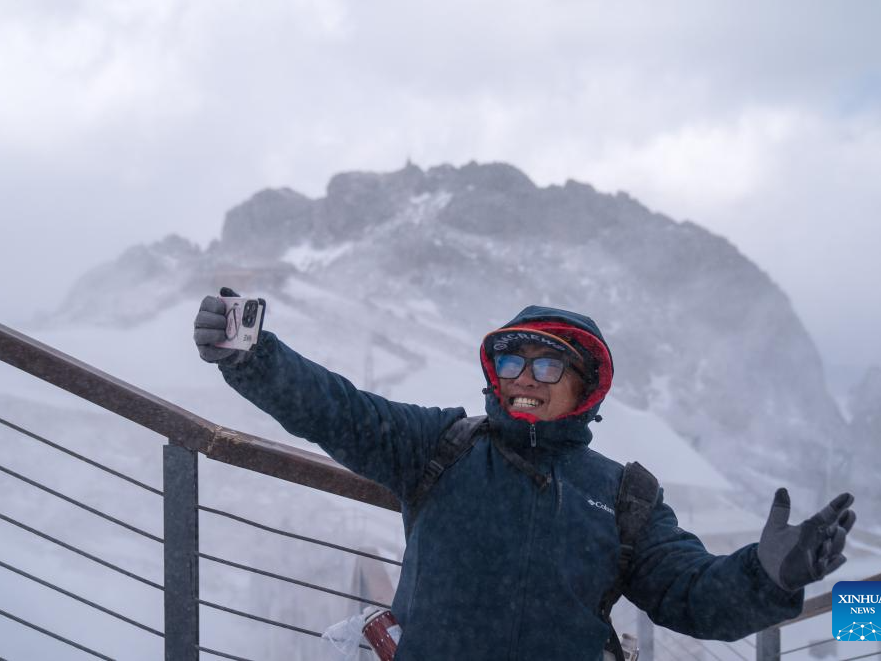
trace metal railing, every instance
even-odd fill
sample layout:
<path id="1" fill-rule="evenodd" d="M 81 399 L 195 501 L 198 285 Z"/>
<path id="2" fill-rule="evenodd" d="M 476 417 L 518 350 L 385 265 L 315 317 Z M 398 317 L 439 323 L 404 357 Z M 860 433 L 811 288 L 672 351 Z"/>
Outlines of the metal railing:
<path id="1" fill-rule="evenodd" d="M 364 596 L 348 593 L 205 553 L 199 549 L 199 512 L 279 535 L 400 567 L 400 561 L 273 527 L 198 502 L 198 455 L 392 511 L 401 511 L 397 497 L 381 486 L 354 474 L 325 457 L 218 425 L 0 324 L 0 360 L 157 433 L 169 440 L 163 447 L 163 489 L 159 489 L 113 469 L 1 417 L 0 424 L 29 439 L 66 454 L 162 498 L 164 526 L 163 538 L 105 513 L 1 464 L 1 473 L 163 546 L 164 579 L 161 585 L 0 512 L 0 520 L 164 594 L 164 632 L 145 625 L 1 560 L 0 567 L 164 640 L 165 658 L 174 661 L 195 661 L 201 653 L 241 661 L 249 659 L 199 645 L 200 606 L 305 635 L 321 637 L 319 632 L 290 623 L 285 623 L 199 598 L 199 568 L 201 560 L 366 604 L 387 607 L 381 602 Z M 758 634 L 754 645 L 756 661 L 779 660 L 782 656 L 831 642 L 826 640 L 788 650 L 780 650 L 780 628 L 831 611 L 831 592 L 806 601 L 801 616 Z M 8 611 L 0 609 L 0 616 L 100 659 L 112 658 Z M 659 635 L 651 641 L 673 658 L 697 657 L 675 638 Z M 739 659 L 747 658 L 729 643 L 726 648 Z M 881 656 L 881 652 L 847 658 L 854 659 Z M 880 574 L 865 580 L 881 580 Z"/>
<path id="2" fill-rule="evenodd" d="M 168 545 L 170 537 L 168 524 L 164 539 L 100 511 L 5 466 L 0 464 L 0 472 L 82 509 L 90 514 L 101 518 L 152 541 Z M 131 579 L 170 595 L 166 586 L 147 579 L 26 524 L 13 517 L 0 513 L 0 520 L 32 534 Z M 401 566 L 399 561 L 311 537 L 274 528 L 221 510 L 199 505 L 198 511 L 221 517 L 275 534 L 394 565 Z M 365 597 L 333 589 L 218 557 L 200 551 L 195 554 L 201 559 L 358 602 L 387 608 L 388 604 Z M 162 491 L 62 446 L 0 417 L 0 424 L 28 438 L 46 445 L 158 496 L 174 498 L 166 480 L 166 491 Z M 112 617 L 159 637 L 167 637 L 164 633 L 71 592 L 0 560 L 0 567 L 55 591 Z M 321 636 L 316 632 L 305 628 L 274 621 L 200 599 L 197 604 L 250 619 L 312 636 Z M 0 615 L 99 658 L 110 658 L 105 655 L 0 609 Z M 200 651 L 226 658 L 242 659 L 236 656 L 199 646 Z M 174 465 L 166 458 L 166 479 Z M 182 526 L 193 525 L 192 521 L 183 520 Z"/>
<path id="3" fill-rule="evenodd" d="M 160 584 L 1 512 L 0 521 L 33 535 L 164 594 L 164 631 L 153 628 L 0 559 L 0 568 L 164 640 L 165 658 L 181 661 L 198 660 L 200 652 L 222 658 L 249 661 L 243 657 L 199 645 L 199 618 L 200 606 L 309 636 L 320 637 L 321 633 L 296 624 L 281 622 L 199 597 L 199 563 L 205 561 L 369 605 L 389 607 L 382 602 L 206 553 L 199 549 L 199 512 L 271 533 L 400 567 L 400 561 L 266 525 L 198 502 L 198 455 L 393 511 L 401 511 L 397 499 L 383 487 L 354 474 L 326 457 L 219 426 L 0 324 L 0 360 L 164 436 L 169 442 L 163 446 L 163 489 L 156 488 L 1 417 L 1 426 L 162 498 L 164 533 L 161 537 L 97 509 L 0 463 L 1 474 L 163 546 L 164 581 Z M 102 660 L 112 657 L 0 608 L 0 616 Z"/>

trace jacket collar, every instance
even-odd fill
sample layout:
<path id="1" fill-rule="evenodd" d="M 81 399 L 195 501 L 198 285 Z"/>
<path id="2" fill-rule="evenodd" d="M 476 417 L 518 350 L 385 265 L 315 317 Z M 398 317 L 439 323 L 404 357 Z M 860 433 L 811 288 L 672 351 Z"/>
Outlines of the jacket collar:
<path id="1" fill-rule="evenodd" d="M 533 436 L 538 453 L 561 454 L 577 449 L 587 447 L 592 439 L 592 433 L 586 424 L 595 417 L 595 408 L 592 412 L 568 416 L 554 420 L 531 422 L 525 419 L 514 418 L 503 408 L 495 391 L 490 390 L 486 393 L 485 404 L 489 424 L 492 431 L 497 434 L 502 442 L 518 450 L 531 448 Z"/>

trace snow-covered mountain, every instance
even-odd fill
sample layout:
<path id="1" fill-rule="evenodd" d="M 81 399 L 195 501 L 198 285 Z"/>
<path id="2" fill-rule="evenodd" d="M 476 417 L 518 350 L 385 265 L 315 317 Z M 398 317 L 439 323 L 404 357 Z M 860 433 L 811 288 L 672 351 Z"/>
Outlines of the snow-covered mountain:
<path id="1" fill-rule="evenodd" d="M 317 451 L 286 432 L 227 387 L 214 367 L 200 362 L 191 341 L 192 319 L 202 297 L 224 285 L 268 299 L 266 326 L 293 347 L 362 387 L 398 400 L 482 411 L 484 382 L 476 355 L 481 337 L 532 302 L 563 307 L 591 315 L 604 331 L 615 359 L 616 377 L 592 446 L 619 461 L 638 460 L 659 476 L 683 526 L 700 534 L 713 551 L 725 552 L 756 538 L 776 486 L 789 486 L 797 514 L 808 514 L 839 489 L 861 490 L 848 475 L 866 467 L 850 459 L 866 435 L 878 434 L 877 379 L 869 379 L 854 396 L 849 427 L 825 388 L 821 359 L 783 292 L 731 244 L 690 222 L 680 223 L 650 211 L 625 194 L 605 195 L 580 182 L 540 189 L 515 168 L 502 164 L 433 167 L 426 171 L 409 164 L 397 173 L 347 173 L 332 178 L 325 197 L 312 200 L 289 189 L 265 190 L 228 212 L 220 237 L 204 250 L 177 236 L 134 248 L 85 275 L 74 285 L 65 306 L 20 331 L 218 423 Z M 202 461 L 202 502 L 279 527 L 399 557 L 403 542 L 398 516 L 212 462 Z M 0 374 L 0 415 L 157 485 L 161 440 L 109 415 L 6 367 Z M 201 535 L 207 552 L 345 591 L 351 585 L 354 561 L 300 545 L 286 546 L 203 515 Z M 352 612 L 348 603 L 268 580 L 231 575 L 203 562 L 203 598 L 318 630 Z M 205 645 L 258 658 L 334 658 L 317 642 L 255 629 L 248 645 L 240 646 L 241 628 L 211 613 L 204 620 Z M 62 464 L 9 430 L 0 430 L 15 469 L 36 476 L 46 466 L 59 489 L 97 506 L 115 498 L 115 487 Z M 75 566 L 17 531 L 2 548 L 34 570 L 50 568 L 60 579 L 90 586 L 113 604 L 118 587 L 93 568 Z M 38 527 L 65 529 L 66 514 L 40 503 L 12 479 L 0 475 L 0 496 L 9 510 Z M 135 550 L 122 534 L 87 530 L 114 558 L 158 580 L 162 560 L 155 551 Z M 835 579 L 861 578 L 877 571 L 879 555 L 867 537 Z M 112 502 L 122 519 L 132 514 L 156 532 L 156 503 L 129 505 Z M 161 622 L 159 601 L 145 597 L 123 603 L 144 621 Z M 0 571 L 0 594 L 32 594 Z M 37 614 L 43 602 L 35 595 L 18 599 Z M 156 658 L 152 647 L 146 647 L 137 658 Z M 115 645 L 127 650 L 128 639 L 121 632 Z M 63 627 L 66 611 L 58 609 L 56 620 Z"/>
<path id="2" fill-rule="evenodd" d="M 130 249 L 118 259 L 86 275 L 76 284 L 61 318 L 114 325 L 135 325 L 160 312 L 143 301 L 193 301 L 225 284 L 269 299 L 269 324 L 296 344 L 302 336 L 284 324 L 280 310 L 319 321 L 318 326 L 358 328 L 353 341 L 386 345 L 409 371 L 425 370 L 423 348 L 427 343 L 472 362 L 480 336 L 532 302 L 584 311 L 597 321 L 611 345 L 616 367 L 613 395 L 631 407 L 655 413 L 740 489 L 743 504 L 761 503 L 779 482 L 802 490 L 794 498 L 810 509 L 838 491 L 847 478 L 855 438 L 827 390 L 819 354 L 782 290 L 730 243 L 691 222 L 678 222 L 649 210 L 625 194 L 607 195 L 574 181 L 541 189 L 509 164 L 470 164 L 460 168 L 441 166 L 425 171 L 411 164 L 390 174 L 348 173 L 332 178 L 325 197 L 313 200 L 289 189 L 265 190 L 228 212 L 220 238 L 203 251 L 177 237 Z M 432 316 L 433 337 L 394 337 L 399 319 Z M 303 291 L 320 286 L 326 300 L 305 305 Z M 364 317 L 349 307 L 355 300 L 371 311 Z M 410 398 L 432 397 L 431 389 L 403 394 Z"/>

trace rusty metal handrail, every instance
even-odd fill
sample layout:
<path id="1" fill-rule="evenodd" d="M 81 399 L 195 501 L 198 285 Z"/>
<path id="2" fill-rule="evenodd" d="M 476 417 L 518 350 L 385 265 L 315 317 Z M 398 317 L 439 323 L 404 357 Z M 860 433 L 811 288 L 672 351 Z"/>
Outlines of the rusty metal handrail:
<path id="1" fill-rule="evenodd" d="M 389 490 L 346 469 L 327 457 L 218 425 L 4 325 L 0 324 L 0 360 L 149 429 L 191 450 L 195 450 L 212 459 L 394 511 L 400 511 L 400 502 Z"/>

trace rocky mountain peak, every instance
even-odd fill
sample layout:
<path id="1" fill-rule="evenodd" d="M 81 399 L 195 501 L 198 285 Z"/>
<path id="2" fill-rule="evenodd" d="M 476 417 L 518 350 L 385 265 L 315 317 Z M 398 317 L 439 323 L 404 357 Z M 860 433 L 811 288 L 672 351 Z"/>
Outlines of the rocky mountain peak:
<path id="1" fill-rule="evenodd" d="M 234 257 L 263 260 L 280 258 L 289 242 L 295 240 L 297 236 L 309 236 L 314 232 L 314 202 L 302 194 L 287 188 L 262 190 L 227 212 L 222 229 L 220 242 L 213 245 L 212 250 Z"/>
<path id="2" fill-rule="evenodd" d="M 728 241 L 691 222 L 679 222 L 649 209 L 625 193 L 606 194 L 572 180 L 561 186 L 538 187 L 515 167 L 502 163 L 435 166 L 424 170 L 410 163 L 394 173 L 349 172 L 332 177 L 323 198 L 311 199 L 290 189 L 263 190 L 228 212 L 220 238 L 205 253 L 194 253 L 177 241 L 150 247 L 138 258 L 103 266 L 100 277 L 88 273 L 77 286 L 83 298 L 102 296 L 106 302 L 129 297 L 135 280 L 156 291 L 165 287 L 169 297 L 198 298 L 222 283 L 281 301 L 295 300 L 299 286 L 322 287 L 344 315 L 345 299 L 391 307 L 403 314 L 431 308 L 449 326 L 475 339 L 531 303 L 556 306 L 589 314 L 597 321 L 610 343 L 617 365 L 613 396 L 635 408 L 653 411 L 749 494 L 758 476 L 805 486 L 804 498 L 820 502 L 834 487 L 828 482 L 845 468 L 831 448 L 852 447 L 853 437 L 826 388 L 819 354 L 782 290 Z M 152 260 L 150 254 L 186 254 L 172 266 Z M 125 305 L 102 306 L 125 323 Z M 470 357 L 475 349 L 470 345 L 460 349 Z"/>

